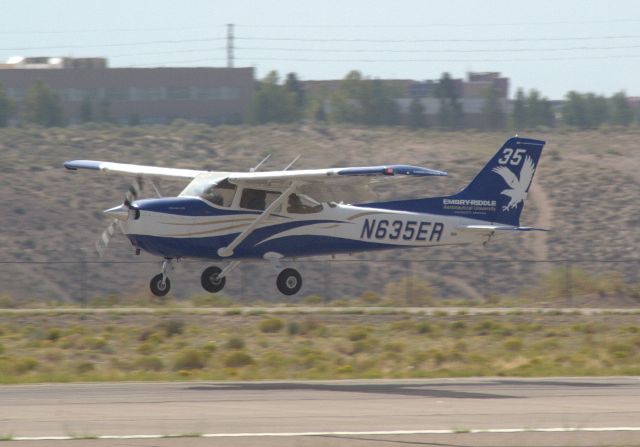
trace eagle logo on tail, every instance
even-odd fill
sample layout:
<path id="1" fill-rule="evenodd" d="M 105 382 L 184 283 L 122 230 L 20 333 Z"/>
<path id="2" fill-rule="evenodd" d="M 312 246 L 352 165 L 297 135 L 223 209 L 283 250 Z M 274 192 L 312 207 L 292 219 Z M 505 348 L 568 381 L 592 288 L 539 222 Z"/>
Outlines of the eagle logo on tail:
<path id="1" fill-rule="evenodd" d="M 503 212 L 511 209 L 515 209 L 519 204 L 525 200 L 527 196 L 527 192 L 531 182 L 536 168 L 531 157 L 527 156 L 524 161 L 523 165 L 520 172 L 520 178 L 517 177 L 511 170 L 504 166 L 499 166 L 492 169 L 492 172 L 499 174 L 511 189 L 505 189 L 500 193 L 511 198 L 508 204 L 502 207 Z"/>

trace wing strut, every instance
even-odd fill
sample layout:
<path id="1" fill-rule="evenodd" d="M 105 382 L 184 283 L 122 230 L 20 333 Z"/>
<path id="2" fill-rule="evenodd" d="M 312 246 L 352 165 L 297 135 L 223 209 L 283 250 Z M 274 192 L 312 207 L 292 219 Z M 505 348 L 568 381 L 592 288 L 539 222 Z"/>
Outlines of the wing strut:
<path id="1" fill-rule="evenodd" d="M 272 214 L 273 211 L 284 201 L 286 197 L 296 189 L 295 181 L 275 200 L 246 228 L 227 246 L 219 248 L 217 254 L 222 257 L 228 257 L 233 255 L 234 249 L 250 235 L 254 231 L 256 227 Z"/>

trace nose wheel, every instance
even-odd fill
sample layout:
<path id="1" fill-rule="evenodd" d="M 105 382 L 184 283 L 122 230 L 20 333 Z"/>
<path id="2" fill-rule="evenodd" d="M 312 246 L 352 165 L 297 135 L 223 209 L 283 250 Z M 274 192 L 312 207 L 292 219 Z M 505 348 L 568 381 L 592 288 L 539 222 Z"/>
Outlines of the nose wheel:
<path id="1" fill-rule="evenodd" d="M 150 284 L 150 289 L 152 293 L 156 296 L 161 297 L 166 295 L 170 291 L 171 283 L 168 277 L 166 277 L 161 273 L 152 278 Z"/>
<path id="2" fill-rule="evenodd" d="M 278 275 L 276 284 L 279 291 L 283 294 L 289 296 L 296 294 L 300 289 L 302 285 L 302 278 L 299 272 L 292 268 L 286 268 Z"/>
<path id="3" fill-rule="evenodd" d="M 171 286 L 170 280 L 168 276 L 168 271 L 173 269 L 172 259 L 167 258 L 163 261 L 162 265 L 162 269 L 161 273 L 153 277 L 150 282 L 150 289 L 152 293 L 156 296 L 161 297 L 167 295 L 170 290 Z"/>

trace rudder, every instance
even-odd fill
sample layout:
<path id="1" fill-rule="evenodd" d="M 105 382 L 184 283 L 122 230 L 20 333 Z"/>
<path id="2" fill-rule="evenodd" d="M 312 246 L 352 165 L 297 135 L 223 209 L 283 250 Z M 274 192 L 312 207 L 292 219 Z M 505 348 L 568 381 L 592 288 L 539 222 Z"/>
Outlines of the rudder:
<path id="1" fill-rule="evenodd" d="M 545 141 L 516 137 L 507 140 L 493 157 L 476 176 L 467 187 L 457 194 L 443 198 L 443 208 L 455 207 L 462 211 L 467 207 L 478 210 L 470 213 L 467 217 L 477 218 L 502 224 L 519 226 L 519 220 Z M 465 212 L 456 212 L 455 215 L 465 215 Z M 483 208 L 484 213 L 476 212 Z"/>

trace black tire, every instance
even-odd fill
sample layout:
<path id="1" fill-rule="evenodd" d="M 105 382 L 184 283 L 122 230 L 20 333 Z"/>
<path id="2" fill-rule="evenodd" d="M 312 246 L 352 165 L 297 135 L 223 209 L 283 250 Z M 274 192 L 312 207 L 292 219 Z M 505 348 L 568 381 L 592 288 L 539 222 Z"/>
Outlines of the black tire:
<path id="1" fill-rule="evenodd" d="M 302 278 L 300 274 L 297 270 L 290 268 L 286 268 L 278 275 L 277 280 L 277 286 L 279 291 L 283 294 L 289 296 L 296 294 L 302 286 Z"/>
<path id="2" fill-rule="evenodd" d="M 222 271 L 219 267 L 215 266 L 211 266 L 204 270 L 201 276 L 201 284 L 204 289 L 209 292 L 214 293 L 221 291 L 224 287 L 226 282 L 226 277 L 218 278 L 218 276 Z"/>
<path id="3" fill-rule="evenodd" d="M 163 282 L 163 274 L 158 274 L 151 279 L 150 285 L 150 289 L 152 293 L 156 296 L 161 297 L 167 295 L 171 287 L 171 283 L 168 277 L 164 278 Z"/>

